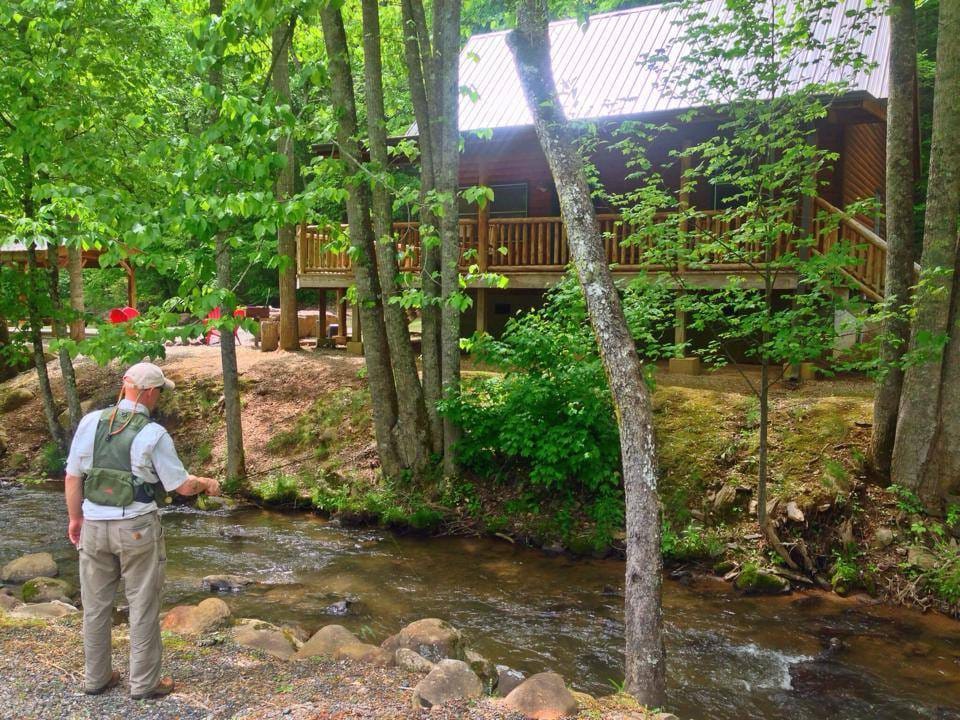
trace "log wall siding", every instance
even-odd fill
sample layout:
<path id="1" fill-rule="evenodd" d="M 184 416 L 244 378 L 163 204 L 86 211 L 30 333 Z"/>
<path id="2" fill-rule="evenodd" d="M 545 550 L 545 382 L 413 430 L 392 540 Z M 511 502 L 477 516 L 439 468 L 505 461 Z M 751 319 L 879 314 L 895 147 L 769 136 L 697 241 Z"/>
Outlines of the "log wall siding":
<path id="1" fill-rule="evenodd" d="M 842 188 L 842 203 L 844 207 L 856 201 L 866 198 L 883 197 L 885 182 L 885 124 L 877 122 L 849 125 L 844 128 Z M 883 234 L 882 225 L 877 226 L 877 218 L 872 216 L 858 216 L 859 220 L 872 229 L 878 230 Z"/>

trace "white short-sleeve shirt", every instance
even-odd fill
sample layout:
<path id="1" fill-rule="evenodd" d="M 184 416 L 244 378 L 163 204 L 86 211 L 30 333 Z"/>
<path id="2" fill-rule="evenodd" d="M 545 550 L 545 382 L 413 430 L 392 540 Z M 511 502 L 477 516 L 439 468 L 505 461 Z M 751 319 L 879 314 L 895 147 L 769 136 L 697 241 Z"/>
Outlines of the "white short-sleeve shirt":
<path id="1" fill-rule="evenodd" d="M 145 483 L 161 483 L 168 492 L 174 491 L 188 479 L 188 474 L 177 454 L 172 439 L 167 431 L 158 423 L 150 422 L 138 433 L 131 446 L 131 472 Z M 84 416 L 77 428 L 71 446 L 66 466 L 66 473 L 82 478 L 91 470 L 96 431 L 102 411 L 95 411 Z M 83 518 L 91 520 L 109 520 L 135 517 L 158 509 L 155 502 L 144 503 L 135 501 L 125 507 L 116 507 L 97 504 L 85 499 L 82 506 Z M 121 410 L 134 411 L 150 416 L 147 407 L 123 398 L 119 406 Z"/>

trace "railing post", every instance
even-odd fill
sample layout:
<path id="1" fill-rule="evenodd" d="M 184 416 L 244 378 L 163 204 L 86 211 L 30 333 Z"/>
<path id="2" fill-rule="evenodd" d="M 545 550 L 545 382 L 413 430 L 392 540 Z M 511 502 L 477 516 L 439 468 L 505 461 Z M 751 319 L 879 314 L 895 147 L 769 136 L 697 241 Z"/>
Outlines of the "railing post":
<path id="1" fill-rule="evenodd" d="M 481 207 L 478 207 L 477 226 L 477 263 L 481 273 L 488 271 L 489 255 L 489 201 Z M 478 185 L 485 185 L 487 181 L 487 176 L 485 164 L 481 161 L 478 177 Z"/>

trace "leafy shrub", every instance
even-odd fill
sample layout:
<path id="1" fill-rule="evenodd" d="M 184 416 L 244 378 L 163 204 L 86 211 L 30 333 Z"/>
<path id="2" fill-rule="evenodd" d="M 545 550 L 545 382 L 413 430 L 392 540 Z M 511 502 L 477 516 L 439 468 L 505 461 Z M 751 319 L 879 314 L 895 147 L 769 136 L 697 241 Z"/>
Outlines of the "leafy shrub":
<path id="1" fill-rule="evenodd" d="M 296 503 L 299 499 L 299 483 L 295 476 L 283 474 L 273 474 L 253 487 L 253 494 L 265 502 L 279 504 Z"/>
<path id="2" fill-rule="evenodd" d="M 617 425 L 607 382 L 580 288 L 571 274 L 547 293 L 544 306 L 510 320 L 500 341 L 485 335 L 475 336 L 467 345 L 473 356 L 503 372 L 501 376 L 468 379 L 460 398 L 444 401 L 441 410 L 465 430 L 458 448 L 463 465 L 482 475 L 496 477 L 526 475 L 532 485 L 555 496 L 585 493 L 589 498 L 603 498 L 620 492 L 620 454 Z M 648 360 L 660 357 L 673 350 L 660 340 L 674 320 L 665 299 L 669 290 L 662 285 L 636 283 L 621 290 L 628 323 L 642 353 Z M 610 514 L 609 500 L 596 509 L 599 520 Z"/>
<path id="3" fill-rule="evenodd" d="M 43 445 L 41 452 L 41 460 L 44 473 L 49 477 L 58 477 L 64 472 L 66 461 L 66 456 L 57 443 L 51 441 Z"/>
<path id="4" fill-rule="evenodd" d="M 713 529 L 708 529 L 696 523 L 691 523 L 678 532 L 668 523 L 664 521 L 661 532 L 661 551 L 666 560 L 676 562 L 685 562 L 697 560 L 715 559 L 724 553 L 724 544 L 718 532 Z"/>
<path id="5" fill-rule="evenodd" d="M 960 551 L 955 544 L 940 542 L 934 550 L 938 562 L 932 569 L 924 571 L 921 575 L 923 585 L 939 598 L 952 605 L 960 604 Z"/>

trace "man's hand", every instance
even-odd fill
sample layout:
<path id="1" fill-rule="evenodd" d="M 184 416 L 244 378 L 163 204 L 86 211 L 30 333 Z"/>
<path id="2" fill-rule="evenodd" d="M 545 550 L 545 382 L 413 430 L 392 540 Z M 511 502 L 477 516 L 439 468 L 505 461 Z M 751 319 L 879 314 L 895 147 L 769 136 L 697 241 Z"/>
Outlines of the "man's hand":
<path id="1" fill-rule="evenodd" d="M 205 489 L 206 494 L 210 496 L 219 496 L 221 493 L 220 484 L 216 479 L 212 478 L 201 478 L 205 483 L 206 486 Z"/>
<path id="2" fill-rule="evenodd" d="M 83 522 L 83 518 L 82 516 L 78 518 L 70 520 L 68 526 L 68 538 L 74 546 L 78 546 L 80 541 L 81 530 Z"/>

